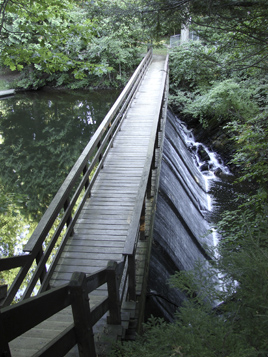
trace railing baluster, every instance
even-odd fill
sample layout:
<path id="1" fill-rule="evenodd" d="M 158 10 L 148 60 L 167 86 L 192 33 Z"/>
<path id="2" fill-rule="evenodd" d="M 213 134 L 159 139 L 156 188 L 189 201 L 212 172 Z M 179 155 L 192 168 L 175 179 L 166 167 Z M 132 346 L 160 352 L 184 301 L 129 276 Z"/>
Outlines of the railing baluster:
<path id="1" fill-rule="evenodd" d="M 68 209 L 70 202 L 69 198 L 67 198 L 64 204 L 64 211 L 66 211 Z M 69 216 L 66 220 L 66 226 L 68 227 L 72 221 L 72 217 L 71 212 Z M 71 237 L 74 233 L 73 229 L 72 232 L 71 231 L 70 235 Z"/>
<path id="2" fill-rule="evenodd" d="M 101 161 L 103 156 L 103 155 L 101 152 L 98 159 L 100 164 Z M 97 145 L 98 150 L 101 146 L 101 141 L 99 141 Z"/>
<path id="3" fill-rule="evenodd" d="M 45 278 L 47 272 L 45 264 L 44 267 L 41 273 L 40 272 L 39 280 L 40 278 L 40 283 L 42 284 Z M 36 257 L 36 261 L 37 267 L 42 258 L 44 253 L 43 252 L 42 246 L 40 250 L 37 254 Z"/>
<path id="4" fill-rule="evenodd" d="M 67 198 L 64 204 L 64 211 L 65 211 L 67 210 L 70 203 L 70 202 L 69 198 Z M 67 228 L 71 222 L 72 218 L 71 213 L 67 219 L 66 218 L 66 222 Z"/>
<path id="5" fill-rule="evenodd" d="M 87 172 L 88 168 L 88 164 L 87 163 L 83 169 L 83 174 L 84 176 Z M 85 183 L 85 188 L 86 190 L 89 185 L 89 178 L 88 178 Z"/>
<path id="6" fill-rule="evenodd" d="M 75 272 L 72 276 L 69 286 L 72 303 L 72 309 L 75 327 L 79 352 L 79 357 L 96 357 L 95 346 L 93 331 L 91 321 L 89 301 L 87 289 L 86 274 L 82 273 Z"/>

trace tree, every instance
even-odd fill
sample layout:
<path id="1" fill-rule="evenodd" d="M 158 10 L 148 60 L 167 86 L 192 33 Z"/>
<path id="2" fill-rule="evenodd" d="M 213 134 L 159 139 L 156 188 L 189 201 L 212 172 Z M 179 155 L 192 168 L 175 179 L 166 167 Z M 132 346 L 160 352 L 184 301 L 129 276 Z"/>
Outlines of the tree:
<path id="1" fill-rule="evenodd" d="M 8 2 L 5 8 L 4 17 L 5 21 L 1 33 L 1 63 L 13 70 L 21 71 L 22 75 L 18 85 L 24 88 L 38 88 L 47 84 L 59 86 L 64 85 L 72 88 L 102 86 L 120 85 L 126 81 L 126 73 L 130 72 L 139 60 L 136 43 L 138 34 L 137 27 L 137 22 L 134 17 L 128 26 L 118 22 L 111 22 L 111 15 L 106 19 L 103 14 L 103 8 L 104 2 L 97 2 L 94 7 L 84 2 L 77 3 L 70 0 L 54 0 L 45 2 L 33 1 L 23 7 L 21 3 L 13 2 Z"/>
<path id="2" fill-rule="evenodd" d="M 57 85 L 68 82 L 69 78 L 78 79 L 82 79 L 86 77 L 88 73 L 94 73 L 103 72 L 111 70 L 106 66 L 96 63 L 89 62 L 87 51 L 87 43 L 90 42 L 95 35 L 94 22 L 89 20 L 81 10 L 68 1 L 55 2 L 49 2 L 45 9 L 43 3 L 39 2 L 33 2 L 31 9 L 27 8 L 23 8 L 19 5 L 10 13 L 6 13 L 6 25 L 2 32 L 1 36 L 3 40 L 1 46 L 2 61 L 3 65 L 7 66 L 12 70 L 24 71 L 28 78 L 20 83 L 24 87 L 31 85 L 33 88 L 42 86 L 47 82 L 57 81 Z"/>

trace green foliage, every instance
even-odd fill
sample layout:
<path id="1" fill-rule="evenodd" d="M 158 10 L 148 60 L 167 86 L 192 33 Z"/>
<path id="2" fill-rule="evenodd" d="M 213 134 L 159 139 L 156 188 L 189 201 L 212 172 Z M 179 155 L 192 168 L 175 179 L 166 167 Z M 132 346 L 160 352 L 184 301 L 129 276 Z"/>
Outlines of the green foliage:
<path id="1" fill-rule="evenodd" d="M 19 197 L 15 198 L 12 194 L 4 194 L 4 186 L 0 185 L 1 190 L 0 191 L 0 233 L 1 231 L 0 240 L 0 256 L 11 256 L 15 254 L 15 249 L 19 250 L 19 243 L 21 239 L 20 237 L 24 231 L 26 223 L 20 213 L 24 201 L 23 197 Z"/>
<path id="2" fill-rule="evenodd" d="M 9 4 L 5 16 L 5 25 L 1 33 L 1 64 L 8 67 L 13 71 L 16 70 L 22 72 L 21 80 L 17 83 L 19 87 L 36 89 L 45 85 L 66 86 L 73 88 L 96 87 L 105 87 L 124 83 L 129 72 L 137 64 L 138 54 L 135 44 L 137 40 L 139 27 L 136 18 L 132 19 L 131 26 L 127 26 L 122 23 L 113 23 L 110 18 L 105 19 L 100 12 L 97 19 L 92 9 L 84 3 L 78 4 L 72 1 L 48 0 L 44 2 L 33 2 L 30 9 L 25 3 L 25 7 L 16 2 Z"/>
<path id="3" fill-rule="evenodd" d="M 12 256 L 21 252 L 22 250 L 22 246 L 25 241 L 25 231 L 27 226 L 30 222 L 25 220 L 25 218 L 21 212 L 23 209 L 23 204 L 26 198 L 21 195 L 16 196 L 10 193 L 5 192 L 2 184 L 0 182 L 0 258 L 5 257 Z M 17 273 L 17 268 L 9 271 L 0 272 L 0 284 L 6 284 L 11 285 Z"/>
<path id="4" fill-rule="evenodd" d="M 47 80 L 51 80 L 50 75 L 54 79 L 53 74 L 59 72 L 64 72 L 69 74 L 69 78 L 80 79 L 86 76 L 86 74 L 94 72 L 96 65 L 88 62 L 87 57 L 83 53 L 86 49 L 87 42 L 91 40 L 95 32 L 94 27 L 94 23 L 86 18 L 82 11 L 70 5 L 67 1 L 62 1 L 64 2 L 51 4 L 44 9 L 44 6 L 38 2 L 33 3 L 30 11 L 26 8 L 17 7 L 16 12 L 7 14 L 9 24 L 7 30 L 2 32 L 2 36 L 6 38 L 2 45 L 2 63 L 7 66 L 12 70 L 24 71 L 24 75 L 28 81 L 23 80 L 18 84 L 27 88 L 30 84 L 34 88 L 44 85 Z M 76 21 L 79 16 L 79 23 Z"/>
<path id="5" fill-rule="evenodd" d="M 250 182 L 254 183 L 257 189 L 248 203 L 261 209 L 263 202 L 267 202 L 268 192 L 268 151 L 267 142 L 268 138 L 267 107 L 267 85 L 257 86 L 254 95 L 254 99 L 259 105 L 259 111 L 244 121 L 238 120 L 231 122 L 225 127 L 233 133 L 233 140 L 235 141 L 236 149 L 232 162 L 238 167 L 239 167 L 241 172 L 240 181 Z"/>
<path id="6" fill-rule="evenodd" d="M 171 85 L 171 88 L 179 87 L 182 90 L 189 90 L 205 88 L 209 87 L 211 81 L 219 80 L 223 75 L 221 66 L 219 64 L 219 56 L 216 50 L 216 46 L 204 46 L 200 41 L 196 41 L 190 42 L 177 47 L 173 48 L 170 54 Z"/>
<path id="7" fill-rule="evenodd" d="M 248 87 L 246 82 L 230 79 L 219 82 L 211 82 L 211 86 L 203 94 L 195 92 L 195 95 L 193 100 L 187 103 L 187 106 L 183 109 L 183 113 L 187 114 L 200 119 L 204 126 L 208 126 L 211 120 L 215 122 L 222 123 L 231 120 L 237 120 L 244 122 L 249 118 L 257 114 L 258 112 L 258 105 L 251 99 L 252 95 L 252 89 Z"/>

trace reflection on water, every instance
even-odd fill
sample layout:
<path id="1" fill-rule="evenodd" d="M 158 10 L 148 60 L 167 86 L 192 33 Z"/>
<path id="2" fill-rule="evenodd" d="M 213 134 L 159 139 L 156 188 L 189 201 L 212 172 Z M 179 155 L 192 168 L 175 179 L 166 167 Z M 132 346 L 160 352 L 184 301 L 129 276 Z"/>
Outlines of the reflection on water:
<path id="1" fill-rule="evenodd" d="M 0 102 L 0 183 L 7 195 L 22 199 L 24 208 L 23 214 L 33 216 L 38 220 L 55 194 L 76 160 L 118 96 L 118 92 L 112 91 L 42 91 L 40 92 L 21 93 Z"/>

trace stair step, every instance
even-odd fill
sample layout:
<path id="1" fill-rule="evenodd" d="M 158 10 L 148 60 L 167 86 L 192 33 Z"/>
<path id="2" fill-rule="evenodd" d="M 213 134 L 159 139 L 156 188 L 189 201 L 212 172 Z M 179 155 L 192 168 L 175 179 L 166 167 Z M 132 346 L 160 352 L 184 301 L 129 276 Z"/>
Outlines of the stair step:
<path id="1" fill-rule="evenodd" d="M 129 313 L 131 318 L 134 318 L 135 317 L 136 309 L 136 304 L 137 306 L 136 302 L 132 301 L 127 301 L 123 303 L 122 306 L 121 310 L 124 312 L 128 312 Z"/>

